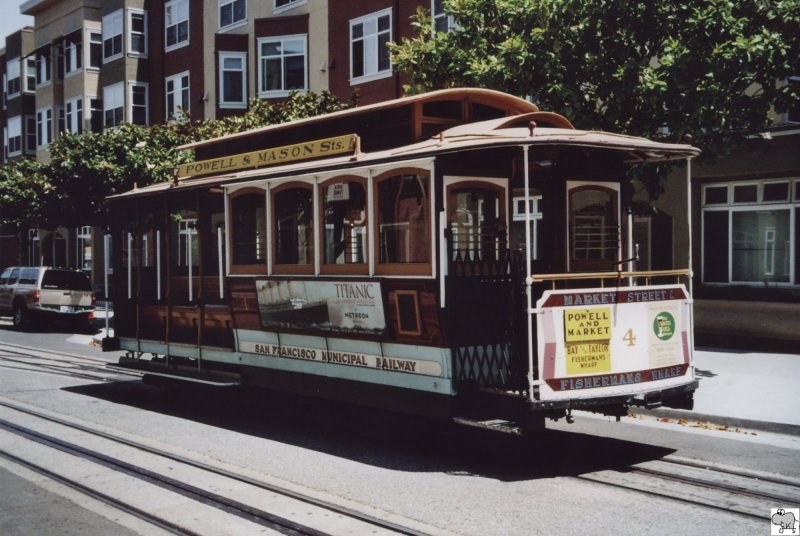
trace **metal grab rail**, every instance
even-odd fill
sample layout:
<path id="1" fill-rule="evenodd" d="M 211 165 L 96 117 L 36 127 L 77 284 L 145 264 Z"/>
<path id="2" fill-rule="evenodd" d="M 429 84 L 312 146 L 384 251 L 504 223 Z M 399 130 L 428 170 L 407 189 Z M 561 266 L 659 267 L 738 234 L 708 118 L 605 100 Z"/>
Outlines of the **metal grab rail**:
<path id="1" fill-rule="evenodd" d="M 529 279 L 530 284 L 550 281 L 554 290 L 558 281 L 580 280 L 591 279 L 599 279 L 601 283 L 601 287 L 605 287 L 605 281 L 609 279 L 621 280 L 623 278 L 645 278 L 645 284 L 649 284 L 650 279 L 656 277 L 667 277 L 674 276 L 677 283 L 681 277 L 692 278 L 692 270 L 688 269 L 661 270 L 643 271 L 626 271 L 573 273 L 549 274 L 530 274 Z"/>

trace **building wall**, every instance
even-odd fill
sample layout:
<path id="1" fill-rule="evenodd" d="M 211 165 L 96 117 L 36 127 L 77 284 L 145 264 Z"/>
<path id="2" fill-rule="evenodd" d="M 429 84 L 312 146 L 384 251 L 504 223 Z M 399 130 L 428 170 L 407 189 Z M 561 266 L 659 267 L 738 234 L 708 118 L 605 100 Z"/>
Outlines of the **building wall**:
<path id="1" fill-rule="evenodd" d="M 402 80 L 393 68 L 390 75 L 354 85 L 351 81 L 351 52 L 350 23 L 355 19 L 385 10 L 391 11 L 392 40 L 396 42 L 405 37 L 409 37 L 413 35 L 410 19 L 420 5 L 430 10 L 431 5 L 429 0 L 411 0 L 400 2 L 389 0 L 330 0 L 328 40 L 329 38 L 330 91 L 340 99 L 347 100 L 353 91 L 359 91 L 359 104 L 369 104 L 400 97 L 402 93 Z"/>

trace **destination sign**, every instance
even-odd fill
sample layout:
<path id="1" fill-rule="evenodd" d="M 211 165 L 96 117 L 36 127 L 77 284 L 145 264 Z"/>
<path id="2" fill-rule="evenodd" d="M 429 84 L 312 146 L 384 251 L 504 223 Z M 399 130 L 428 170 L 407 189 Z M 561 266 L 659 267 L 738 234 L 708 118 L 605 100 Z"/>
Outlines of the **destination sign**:
<path id="1" fill-rule="evenodd" d="M 261 150 L 200 161 L 182 164 L 178 168 L 178 176 L 183 178 L 214 173 L 228 172 L 243 169 L 277 165 L 291 162 L 336 155 L 356 151 L 358 137 L 355 133 L 345 135 Z"/>

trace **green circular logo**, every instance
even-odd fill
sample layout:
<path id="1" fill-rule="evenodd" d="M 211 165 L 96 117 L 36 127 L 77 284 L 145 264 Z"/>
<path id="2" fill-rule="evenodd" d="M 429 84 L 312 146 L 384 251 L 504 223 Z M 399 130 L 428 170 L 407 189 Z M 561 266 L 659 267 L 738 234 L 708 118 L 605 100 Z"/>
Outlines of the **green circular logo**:
<path id="1" fill-rule="evenodd" d="M 661 340 L 665 341 L 670 339 L 675 334 L 675 321 L 673 316 L 668 312 L 660 312 L 655 317 L 653 325 L 653 329 L 656 336 Z"/>

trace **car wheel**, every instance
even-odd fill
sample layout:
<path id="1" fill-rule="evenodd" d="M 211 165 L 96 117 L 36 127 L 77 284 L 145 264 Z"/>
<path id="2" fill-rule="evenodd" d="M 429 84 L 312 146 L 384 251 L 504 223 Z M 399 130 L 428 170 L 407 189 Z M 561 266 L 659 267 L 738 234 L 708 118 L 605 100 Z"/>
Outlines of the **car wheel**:
<path id="1" fill-rule="evenodd" d="M 28 313 L 26 307 L 18 304 L 14 306 L 13 313 L 13 325 L 15 329 L 22 330 L 26 328 L 28 324 Z"/>

